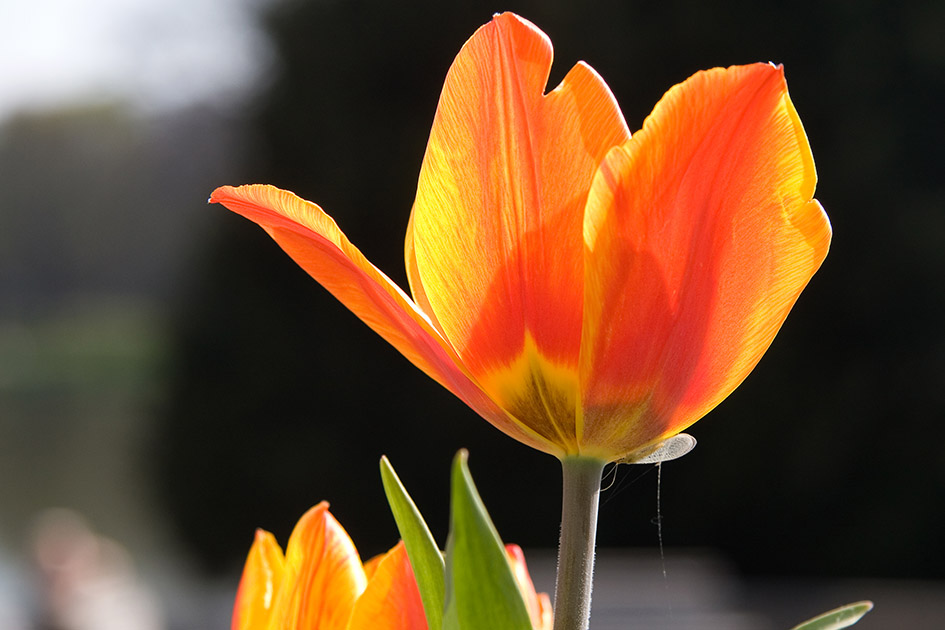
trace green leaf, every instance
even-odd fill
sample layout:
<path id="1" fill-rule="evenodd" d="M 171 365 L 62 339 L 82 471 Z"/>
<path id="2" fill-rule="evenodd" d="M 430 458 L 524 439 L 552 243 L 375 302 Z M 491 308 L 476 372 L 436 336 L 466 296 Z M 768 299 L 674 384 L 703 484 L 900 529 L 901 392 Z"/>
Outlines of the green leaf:
<path id="1" fill-rule="evenodd" d="M 873 603 L 869 601 L 862 601 L 849 604 L 830 611 L 795 626 L 792 630 L 839 630 L 850 626 L 856 623 L 873 608 Z"/>
<path id="2" fill-rule="evenodd" d="M 489 517 L 472 480 L 466 463 L 467 451 L 460 451 L 454 459 L 451 489 L 451 529 L 447 543 L 446 562 L 446 603 L 443 621 L 443 630 L 532 630 L 531 622 L 523 598 L 512 573 L 504 547 Z"/>
<path id="3" fill-rule="evenodd" d="M 429 630 L 441 630 L 445 596 L 444 559 L 429 529 L 414 503 L 404 488 L 390 463 L 386 457 L 382 457 L 380 463 L 381 476 L 386 495 L 416 578 Z"/>

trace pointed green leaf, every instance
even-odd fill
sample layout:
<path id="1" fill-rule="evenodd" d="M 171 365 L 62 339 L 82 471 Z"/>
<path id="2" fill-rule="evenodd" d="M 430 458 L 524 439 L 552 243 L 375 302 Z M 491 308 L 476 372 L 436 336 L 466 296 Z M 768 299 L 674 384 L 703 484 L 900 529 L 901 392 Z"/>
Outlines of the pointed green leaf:
<path id="1" fill-rule="evenodd" d="M 873 603 L 869 601 L 862 601 L 843 606 L 825 613 L 796 626 L 791 630 L 839 630 L 850 626 L 856 623 L 873 608 Z"/>
<path id="2" fill-rule="evenodd" d="M 446 607 L 443 620 L 443 630 L 532 630 L 531 622 L 523 598 L 512 573 L 504 547 L 489 517 L 472 480 L 466 463 L 467 451 L 460 451 L 454 460 L 451 489 L 451 529 L 447 543 L 446 564 Z"/>
<path id="3" fill-rule="evenodd" d="M 415 575 L 426 617 L 429 630 L 441 630 L 445 596 L 444 559 L 428 527 L 386 457 L 382 457 L 380 464 L 381 476 L 386 495 Z"/>

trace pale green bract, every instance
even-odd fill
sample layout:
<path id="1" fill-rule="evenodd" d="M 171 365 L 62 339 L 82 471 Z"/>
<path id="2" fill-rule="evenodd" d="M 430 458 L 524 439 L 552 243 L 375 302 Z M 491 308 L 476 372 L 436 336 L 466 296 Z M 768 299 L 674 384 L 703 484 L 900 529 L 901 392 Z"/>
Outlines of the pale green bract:
<path id="1" fill-rule="evenodd" d="M 849 604 L 830 611 L 795 626 L 792 630 L 839 630 L 855 624 L 867 613 L 873 608 L 873 603 L 869 601 L 862 601 Z"/>

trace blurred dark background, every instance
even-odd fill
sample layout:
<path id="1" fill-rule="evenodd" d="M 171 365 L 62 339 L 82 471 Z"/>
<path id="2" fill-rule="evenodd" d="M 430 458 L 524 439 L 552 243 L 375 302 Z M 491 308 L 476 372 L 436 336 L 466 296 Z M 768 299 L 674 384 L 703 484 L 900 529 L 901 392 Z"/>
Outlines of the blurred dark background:
<path id="1" fill-rule="evenodd" d="M 660 498 L 663 544 L 718 549 L 748 575 L 945 578 L 945 458 L 940 453 L 945 431 L 945 293 L 945 200 L 942 109 L 945 96 L 945 6 L 940 1 L 625 2 L 402 3 L 298 0 L 272 3 L 259 11 L 275 55 L 264 86 L 240 108 L 214 102 L 143 119 L 116 105 L 13 117 L 0 130 L 0 275 L 2 435 L 10 451 L 7 474 L 26 464 L 57 501 L 84 495 L 62 480 L 78 475 L 110 483 L 124 475 L 136 484 L 114 531 L 127 533 L 154 519 L 207 573 L 233 571 L 241 565 L 255 526 L 273 530 L 282 541 L 304 509 L 325 498 L 366 557 L 384 550 L 397 539 L 377 474 L 378 457 L 387 454 L 443 544 L 448 517 L 448 464 L 458 447 L 471 450 L 470 467 L 502 536 L 526 546 L 553 547 L 557 542 L 560 478 L 557 460 L 507 439 L 413 367 L 311 280 L 258 227 L 204 201 L 216 185 L 263 182 L 291 190 L 322 205 L 370 260 L 405 288 L 403 238 L 425 144 L 446 70 L 464 41 L 497 10 L 514 10 L 548 33 L 556 49 L 550 89 L 578 59 L 587 61 L 608 81 L 634 131 L 666 89 L 699 69 L 758 61 L 784 63 L 792 96 L 812 144 L 820 179 L 817 194 L 834 224 L 834 247 L 755 372 L 728 400 L 690 430 L 700 445 L 686 458 L 662 466 Z M 599 545 L 657 547 L 657 469 L 625 466 L 609 473 L 602 499 Z M 117 438 L 128 452 L 92 476 L 78 471 Z M 82 413 L 96 414 L 93 434 L 43 427 Z M 80 437 L 90 444 L 63 474 L 49 471 L 68 459 L 48 445 L 53 434 L 67 453 Z M 5 497 L 16 515 L 39 501 L 27 487 L 9 486 Z M 109 510 L 91 489 L 82 508 L 96 515 Z"/>

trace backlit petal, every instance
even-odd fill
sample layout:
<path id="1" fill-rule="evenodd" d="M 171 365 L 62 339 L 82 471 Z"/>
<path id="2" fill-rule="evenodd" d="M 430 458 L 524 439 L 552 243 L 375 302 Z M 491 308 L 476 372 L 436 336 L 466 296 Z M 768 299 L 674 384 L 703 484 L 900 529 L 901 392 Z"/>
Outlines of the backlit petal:
<path id="1" fill-rule="evenodd" d="M 532 24 L 506 12 L 478 30 L 460 51 L 447 76 L 423 163 L 407 246 L 407 266 L 415 299 L 428 304 L 437 322 L 481 387 L 514 416 L 551 441 L 562 445 L 561 435 L 573 435 L 581 329 L 583 271 L 582 218 L 587 194 L 595 171 L 609 148 L 630 136 L 612 94 L 597 74 L 584 63 L 576 64 L 557 88 L 544 95 L 552 59 L 551 41 Z M 547 363 L 560 373 L 550 381 L 532 372 Z"/>
<path id="2" fill-rule="evenodd" d="M 508 544 L 506 550 L 513 573 L 524 600 L 532 622 L 532 627 L 536 630 L 551 630 L 553 626 L 552 619 L 552 608 L 550 600 L 546 593 L 537 593 L 528 571 L 523 551 L 518 545 Z"/>
<path id="3" fill-rule="evenodd" d="M 443 335 L 443 328 L 436 319 L 433 309 L 427 297 L 422 283 L 417 265 L 416 251 L 414 239 L 414 221 L 415 213 L 411 212 L 407 228 L 405 240 L 405 259 L 406 273 L 411 293 L 415 302 L 426 315 L 439 332 Z"/>
<path id="4" fill-rule="evenodd" d="M 831 236 L 829 221 L 813 197 L 816 175 L 806 136 L 788 95 L 781 68 L 758 64 L 701 72 L 669 91 L 629 142 L 611 151 L 596 178 L 585 215 L 586 289 L 582 368 L 584 417 L 579 436 L 582 452 L 612 459 L 684 429 L 718 404 L 744 379 L 768 347 L 797 298 L 826 255 Z"/>
<path id="5" fill-rule="evenodd" d="M 426 630 L 427 624 L 418 587 L 402 541 L 396 546 L 374 563 L 373 571 L 366 589 L 356 603 L 348 626 L 349 630 Z"/>
<path id="6" fill-rule="evenodd" d="M 367 561 L 363 563 L 363 567 L 365 575 L 369 582 L 372 578 L 380 562 L 385 558 L 387 554 L 378 554 Z"/>
<path id="7" fill-rule="evenodd" d="M 234 188 L 227 186 L 216 189 L 210 199 L 252 220 L 264 228 L 297 263 L 371 327 L 415 364 L 435 379 L 449 387 L 449 377 L 456 368 L 449 349 L 414 303 L 388 278 L 368 261 L 348 240 L 330 217 L 317 206 L 290 193 L 271 186 L 251 185 Z"/>
<path id="8" fill-rule="evenodd" d="M 281 624 L 274 627 L 296 630 L 315 628 L 322 630 L 345 630 L 356 600 L 364 590 L 367 581 L 356 549 L 345 531 L 328 511 L 328 503 L 322 502 L 307 512 L 296 525 L 286 549 L 286 561 L 283 587 L 278 595 L 273 616 Z"/>
<path id="9" fill-rule="evenodd" d="M 254 542 L 250 550 L 239 585 L 232 621 L 232 630 L 266 630 L 269 626 L 276 597 L 282 585 L 285 561 L 282 551 L 271 534 L 262 530 L 257 530 Z"/>
<path id="10" fill-rule="evenodd" d="M 330 217 L 315 204 L 304 200 L 290 192 L 262 184 L 236 187 L 224 186 L 214 191 L 210 199 L 259 224 L 299 265 L 368 325 L 418 367 L 499 428 L 517 439 L 542 450 L 549 450 L 549 446 L 535 434 L 516 424 L 468 377 L 461 361 L 414 302 L 384 274 L 370 263 L 349 241 Z"/>

